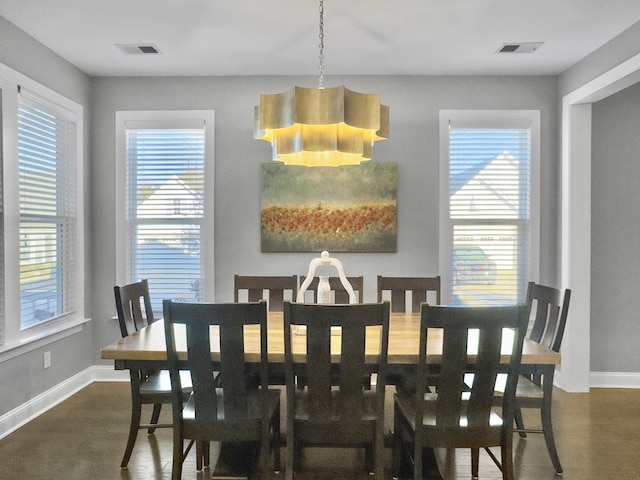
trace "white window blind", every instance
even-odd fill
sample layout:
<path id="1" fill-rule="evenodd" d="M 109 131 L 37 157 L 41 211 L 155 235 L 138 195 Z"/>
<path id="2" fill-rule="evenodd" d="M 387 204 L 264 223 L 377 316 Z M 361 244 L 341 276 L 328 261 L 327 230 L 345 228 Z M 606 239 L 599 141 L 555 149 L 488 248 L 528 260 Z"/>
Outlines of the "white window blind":
<path id="1" fill-rule="evenodd" d="M 448 221 L 448 271 L 450 303 L 465 305 L 511 304 L 524 301 L 527 283 L 530 277 L 531 247 L 531 172 L 532 132 L 530 119 L 500 119 L 450 120 L 448 124 L 448 201 L 446 214 Z"/>
<path id="2" fill-rule="evenodd" d="M 18 104 L 18 128 L 20 239 L 20 307 L 21 329 L 34 326 L 76 311 L 77 307 L 76 263 L 77 221 L 76 186 L 76 123 L 59 110 L 46 103 L 22 94 Z"/>
<path id="3" fill-rule="evenodd" d="M 201 299 L 203 286 L 202 251 L 203 237 L 205 141 L 205 125 L 202 121 L 198 127 L 144 128 L 137 122 L 126 122 L 126 214 L 128 229 L 127 282 L 148 278 L 154 311 L 162 311 L 162 299 L 169 298 L 197 301 Z"/>

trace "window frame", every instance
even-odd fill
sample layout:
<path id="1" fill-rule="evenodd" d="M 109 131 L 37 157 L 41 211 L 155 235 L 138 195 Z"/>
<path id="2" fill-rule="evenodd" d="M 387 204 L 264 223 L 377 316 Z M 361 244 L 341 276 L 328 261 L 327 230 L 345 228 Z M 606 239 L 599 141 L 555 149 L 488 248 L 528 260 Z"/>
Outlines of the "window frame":
<path id="1" fill-rule="evenodd" d="M 510 121 L 519 126 L 525 121 L 530 122 L 531 146 L 530 156 L 529 195 L 529 253 L 528 266 L 530 279 L 539 278 L 540 229 L 540 110 L 441 110 L 439 122 L 440 129 L 439 220 L 439 270 L 442 281 L 442 303 L 450 303 L 452 298 L 452 284 L 450 264 L 452 256 L 453 242 L 452 234 L 453 230 L 450 215 L 450 192 L 449 188 L 450 174 L 449 127 L 450 123 L 470 122 L 476 124 L 486 124 L 487 128 L 501 128 L 508 127 Z M 519 290 L 526 293 L 526 279 L 522 279 L 525 285 L 519 285 Z"/>
<path id="2" fill-rule="evenodd" d="M 3 188 L 4 192 L 3 219 L 4 237 L 0 239 L 3 243 L 4 314 L 2 318 L 3 340 L 0 346 L 0 362 L 35 349 L 81 331 L 83 324 L 91 319 L 85 318 L 84 291 L 84 188 L 83 184 L 84 144 L 84 110 L 82 105 L 5 66 L 0 63 L 0 89 L 2 96 Z M 76 307 L 69 313 L 21 330 L 20 303 L 20 205 L 18 127 L 19 90 L 27 92 L 30 97 L 75 123 L 76 134 L 75 143 L 75 164 L 76 186 L 74 194 L 76 206 L 75 246 L 72 253 L 76 260 L 72 275 Z"/>
<path id="3" fill-rule="evenodd" d="M 141 280 L 129 278 L 129 271 L 127 261 L 127 253 L 130 249 L 129 227 L 127 217 L 127 160 L 126 143 L 127 125 L 135 124 L 139 128 L 179 128 L 197 122 L 204 122 L 205 128 L 204 184 L 203 215 L 201 226 L 201 265 L 204 284 L 202 288 L 203 301 L 215 301 L 214 290 L 214 182 L 215 110 L 146 110 L 144 111 L 116 111 L 115 119 L 116 129 L 116 175 L 115 179 L 116 217 L 116 284 L 122 285 Z M 155 314 L 161 316 L 161 311 Z"/>

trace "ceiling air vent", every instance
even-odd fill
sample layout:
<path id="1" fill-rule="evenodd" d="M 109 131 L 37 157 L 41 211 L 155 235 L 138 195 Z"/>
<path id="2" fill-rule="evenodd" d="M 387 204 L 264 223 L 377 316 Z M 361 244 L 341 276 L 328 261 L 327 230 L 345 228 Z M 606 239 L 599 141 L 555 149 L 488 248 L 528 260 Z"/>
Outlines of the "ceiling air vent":
<path id="1" fill-rule="evenodd" d="M 127 55 L 133 55 L 156 54 L 160 54 L 160 52 L 154 45 L 148 44 L 137 45 L 135 44 L 115 44 L 116 47 L 123 53 Z"/>
<path id="2" fill-rule="evenodd" d="M 532 53 L 542 46 L 544 42 L 527 42 L 523 43 L 508 43 L 504 44 L 498 49 L 496 53 Z"/>

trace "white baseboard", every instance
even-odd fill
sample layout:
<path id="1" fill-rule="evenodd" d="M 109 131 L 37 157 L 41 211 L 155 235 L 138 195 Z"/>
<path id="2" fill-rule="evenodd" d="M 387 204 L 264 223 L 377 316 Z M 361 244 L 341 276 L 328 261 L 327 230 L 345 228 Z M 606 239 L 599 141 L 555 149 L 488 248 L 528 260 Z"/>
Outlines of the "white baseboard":
<path id="1" fill-rule="evenodd" d="M 640 373 L 636 372 L 590 372 L 590 388 L 619 388 L 640 389 Z"/>
<path id="2" fill-rule="evenodd" d="M 129 375 L 127 371 L 117 371 L 111 366 L 92 366 L 55 386 L 16 408 L 0 416 L 0 440 L 6 436 L 90 384 L 96 381 L 129 381 Z"/>
<path id="3" fill-rule="evenodd" d="M 95 365 L 91 368 L 93 381 L 98 382 L 110 382 L 115 381 L 130 382 L 130 377 L 128 370 L 115 370 L 112 365 Z"/>

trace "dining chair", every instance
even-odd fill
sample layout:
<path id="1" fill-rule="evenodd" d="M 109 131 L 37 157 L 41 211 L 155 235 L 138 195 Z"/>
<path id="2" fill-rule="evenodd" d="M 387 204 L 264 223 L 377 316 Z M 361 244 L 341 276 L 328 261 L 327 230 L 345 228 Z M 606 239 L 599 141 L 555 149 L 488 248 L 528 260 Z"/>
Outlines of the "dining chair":
<path id="1" fill-rule="evenodd" d="M 267 291 L 266 298 L 268 298 L 268 307 L 269 311 L 282 311 L 284 298 L 289 296 L 292 301 L 295 301 L 298 287 L 298 279 L 296 275 L 288 276 L 248 276 L 235 274 L 234 279 L 234 302 L 239 302 L 241 297 L 241 292 L 246 291 L 246 301 L 251 302 L 256 302 L 265 298 L 265 291 Z"/>
<path id="2" fill-rule="evenodd" d="M 472 478 L 478 478 L 479 449 L 484 448 L 501 471 L 503 480 L 514 479 L 512 452 L 513 424 L 515 392 L 527 322 L 526 305 L 491 307 L 447 307 L 422 304 L 419 349 L 414 393 L 399 392 L 394 395 L 393 474 L 399 477 L 404 473 L 400 467 L 405 453 L 413 459 L 413 478 L 421 478 L 423 447 L 440 448 L 471 448 Z M 425 353 L 430 329 L 443 329 L 442 355 L 432 358 Z M 501 409 L 493 409 L 495 383 L 500 372 L 506 370 L 507 377 L 505 391 L 501 398 Z M 427 376 L 435 370 L 439 373 L 440 381 L 436 392 L 427 392 Z M 502 448 L 500 461 L 488 448 L 495 446 Z M 508 365 L 502 365 L 501 357 L 504 353 L 510 356 Z"/>
<path id="3" fill-rule="evenodd" d="M 337 304 L 305 304 L 284 301 L 284 314 L 286 399 L 286 443 L 287 447 L 286 476 L 288 480 L 293 479 L 297 454 L 303 447 L 318 447 L 365 448 L 366 467 L 380 480 L 384 479 L 384 402 L 386 379 L 389 320 L 389 303 Z M 372 372 L 378 372 L 375 388 L 366 389 L 361 379 Z M 376 329 L 380 332 L 373 345 L 365 340 L 369 329 Z M 293 331 L 300 326 L 306 327 L 306 335 L 303 342 Z M 305 379 L 304 389 L 295 385 L 296 376 L 302 372 Z M 339 363 L 331 362 L 339 352 Z M 303 349 L 294 351 L 294 344 Z"/>
<path id="4" fill-rule="evenodd" d="M 435 299 L 435 303 L 429 302 L 438 306 L 441 302 L 441 281 L 440 276 L 430 277 L 392 277 L 379 275 L 377 278 L 377 302 L 382 301 L 386 291 L 390 291 L 392 312 L 420 312 L 421 303 L 428 301 L 428 292 L 433 292 Z M 410 309 L 407 299 L 407 292 L 411 292 L 411 298 Z"/>
<path id="5" fill-rule="evenodd" d="M 330 276 L 328 279 L 330 288 L 333 293 L 333 303 L 340 304 L 350 304 L 348 291 L 344 287 L 340 278 L 336 276 Z M 363 303 L 364 287 L 364 276 L 350 276 L 345 278 L 351 285 L 353 290 L 357 297 L 357 303 Z M 319 277 L 314 277 L 311 281 L 306 290 L 312 292 L 312 303 L 318 303 L 318 293 Z M 304 283 L 306 276 L 302 275 L 300 277 L 300 286 Z"/>
<path id="6" fill-rule="evenodd" d="M 209 441 L 238 443 L 253 442 L 260 444 L 259 463 L 260 471 L 265 477 L 269 476 L 270 453 L 273 453 L 275 470 L 280 468 L 280 390 L 269 389 L 267 350 L 267 306 L 265 301 L 242 303 L 189 303 L 164 300 L 163 305 L 167 357 L 171 376 L 173 407 L 173 455 L 172 480 L 181 479 L 182 463 L 195 442 L 198 467 L 202 463 L 209 465 Z M 244 330 L 255 328 L 260 332 L 259 353 L 255 359 L 246 355 Z M 184 407 L 182 401 L 182 384 L 180 372 L 185 370 L 189 372 L 194 389 Z M 178 352 L 176 345 L 176 327 L 185 330 L 186 352 Z M 250 381 L 252 368 L 258 368 L 259 382 Z M 219 344 L 219 357 L 212 359 L 212 348 Z M 222 377 L 223 382 L 217 382 L 216 377 L 218 371 Z M 185 440 L 190 440 L 185 449 Z"/>
<path id="7" fill-rule="evenodd" d="M 515 416 L 516 430 L 522 438 L 526 438 L 527 433 L 542 433 L 552 462 L 556 472 L 560 475 L 563 471 L 554 440 L 551 409 L 552 405 L 553 380 L 555 369 L 555 365 L 534 367 L 523 365 L 516 391 L 516 403 Z M 559 289 L 529 281 L 527 293 L 527 304 L 529 308 L 529 319 L 533 318 L 534 322 L 528 338 L 554 351 L 559 352 L 566 324 L 571 293 L 571 289 L 565 289 L 564 293 Z M 541 428 L 525 428 L 521 412 L 522 408 L 540 409 L 541 419 Z"/>
<path id="8" fill-rule="evenodd" d="M 127 467 L 137 438 L 138 429 L 148 428 L 148 434 L 153 434 L 156 428 L 170 428 L 173 424 L 158 424 L 162 404 L 171 404 L 171 385 L 168 370 L 152 370 L 130 368 L 130 378 L 132 409 L 129 433 L 126 447 L 121 463 L 122 468 Z M 140 330 L 155 321 L 151 303 L 147 278 L 140 281 L 122 286 L 114 286 L 115 303 L 122 339 Z M 142 404 L 153 404 L 153 410 L 149 424 L 141 424 Z M 191 392 L 191 386 L 186 377 L 183 386 L 185 398 Z"/>

